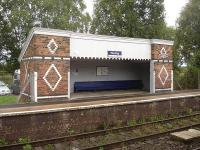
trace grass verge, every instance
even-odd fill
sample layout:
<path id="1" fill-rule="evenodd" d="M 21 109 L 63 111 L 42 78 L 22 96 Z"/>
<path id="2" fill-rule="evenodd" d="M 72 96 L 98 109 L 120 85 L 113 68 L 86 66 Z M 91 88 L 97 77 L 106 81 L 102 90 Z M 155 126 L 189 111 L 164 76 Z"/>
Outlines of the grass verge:
<path id="1" fill-rule="evenodd" d="M 5 105 L 12 104 L 16 104 L 17 102 L 17 96 L 15 95 L 7 95 L 5 96 L 0 96 L 0 105 Z"/>

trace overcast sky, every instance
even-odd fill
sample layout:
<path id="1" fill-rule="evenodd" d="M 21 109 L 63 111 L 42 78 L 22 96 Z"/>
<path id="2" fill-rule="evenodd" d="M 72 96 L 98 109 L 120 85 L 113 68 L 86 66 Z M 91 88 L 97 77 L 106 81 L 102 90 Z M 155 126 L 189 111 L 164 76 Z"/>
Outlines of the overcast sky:
<path id="1" fill-rule="evenodd" d="M 169 26 L 174 26 L 176 25 L 176 21 L 179 16 L 182 9 L 186 4 L 189 0 L 164 0 L 165 2 L 164 1 L 166 13 L 166 21 Z M 87 10 L 91 15 L 93 11 L 93 5 L 95 0 L 85 0 L 85 2 L 87 6 Z"/>

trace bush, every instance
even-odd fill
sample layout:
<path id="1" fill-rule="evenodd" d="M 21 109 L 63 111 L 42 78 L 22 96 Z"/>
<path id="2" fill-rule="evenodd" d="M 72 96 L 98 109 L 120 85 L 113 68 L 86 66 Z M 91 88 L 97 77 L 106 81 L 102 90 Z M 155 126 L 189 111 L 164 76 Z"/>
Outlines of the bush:
<path id="1" fill-rule="evenodd" d="M 198 87 L 198 70 L 192 67 L 186 67 L 184 68 L 179 68 L 179 69 L 177 72 L 175 69 L 174 76 L 174 88 L 177 90 L 192 89 L 197 89 Z"/>

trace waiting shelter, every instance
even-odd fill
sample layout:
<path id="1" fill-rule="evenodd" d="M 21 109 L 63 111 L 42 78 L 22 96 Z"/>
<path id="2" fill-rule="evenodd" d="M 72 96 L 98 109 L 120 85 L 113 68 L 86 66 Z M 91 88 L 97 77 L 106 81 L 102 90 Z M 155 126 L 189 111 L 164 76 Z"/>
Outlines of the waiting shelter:
<path id="1" fill-rule="evenodd" d="M 121 37 L 79 33 L 62 30 L 42 28 L 33 28 L 30 32 L 24 45 L 19 58 L 21 74 L 20 77 L 22 98 L 26 99 L 30 99 L 36 102 L 44 99 L 48 100 L 55 99 L 70 99 L 72 93 L 88 91 L 126 90 L 133 89 L 149 91 L 150 93 L 154 93 L 158 91 L 173 91 L 173 58 L 172 51 L 173 41 L 154 39 L 145 39 Z"/>

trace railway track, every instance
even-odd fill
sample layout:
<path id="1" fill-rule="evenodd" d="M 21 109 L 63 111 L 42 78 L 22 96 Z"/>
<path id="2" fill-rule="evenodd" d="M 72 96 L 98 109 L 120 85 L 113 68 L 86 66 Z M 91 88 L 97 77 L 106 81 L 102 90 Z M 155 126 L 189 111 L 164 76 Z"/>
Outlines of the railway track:
<path id="1" fill-rule="evenodd" d="M 149 126 L 149 125 L 160 124 L 168 123 L 169 122 L 178 120 L 191 118 L 194 117 L 200 116 L 200 113 L 194 113 L 196 114 L 182 116 L 156 121 L 149 122 L 137 125 L 130 126 L 126 126 L 122 127 L 109 129 L 96 131 L 92 132 L 83 133 L 67 136 L 65 136 L 53 138 L 41 140 L 33 141 L 29 143 L 17 144 L 13 144 L 1 146 L 0 149 L 7 150 L 12 150 L 23 149 L 23 146 L 27 145 L 27 144 L 32 146 L 33 147 L 37 147 L 46 145 L 50 144 L 54 144 L 69 141 L 73 141 L 81 139 L 90 138 L 92 137 L 103 136 L 110 133 L 114 133 L 123 132 L 135 129 L 137 129 Z M 195 127 L 200 127 L 200 123 L 194 123 L 196 124 L 191 124 L 187 126 L 182 126 L 184 127 L 177 128 L 162 132 L 141 136 L 134 138 L 130 138 L 128 139 L 101 145 L 84 148 L 82 149 L 85 150 L 95 150 L 95 149 L 99 150 L 100 147 L 104 148 L 103 149 L 103 150 L 108 149 L 110 149 L 122 146 L 123 145 L 128 145 L 135 142 L 145 140 L 145 139 L 159 137 L 170 133 L 173 132 L 179 131 Z"/>

